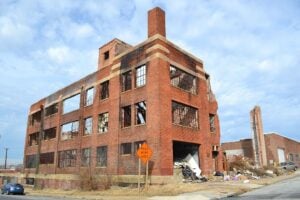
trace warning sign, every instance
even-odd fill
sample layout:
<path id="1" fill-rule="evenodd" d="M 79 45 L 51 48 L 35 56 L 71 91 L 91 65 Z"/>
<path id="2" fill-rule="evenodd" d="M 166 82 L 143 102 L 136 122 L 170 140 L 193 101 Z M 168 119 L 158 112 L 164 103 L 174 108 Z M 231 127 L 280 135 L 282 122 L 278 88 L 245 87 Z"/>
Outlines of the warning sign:
<path id="1" fill-rule="evenodd" d="M 148 145 L 146 144 L 148 143 L 143 143 L 141 147 L 139 148 L 137 152 L 137 156 L 145 163 L 149 160 L 152 155 L 152 151 Z"/>

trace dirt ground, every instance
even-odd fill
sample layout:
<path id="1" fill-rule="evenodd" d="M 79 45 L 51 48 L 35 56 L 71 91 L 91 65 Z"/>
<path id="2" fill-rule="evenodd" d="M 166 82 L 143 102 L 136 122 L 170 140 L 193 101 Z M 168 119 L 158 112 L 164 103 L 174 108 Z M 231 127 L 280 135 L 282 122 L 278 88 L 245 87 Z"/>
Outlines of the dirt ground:
<path id="1" fill-rule="evenodd" d="M 211 196 L 218 198 L 239 193 L 243 193 L 262 186 L 278 182 L 287 179 L 300 175 L 299 170 L 298 172 L 280 176 L 274 177 L 263 178 L 256 180 L 249 180 L 249 183 L 244 183 L 244 180 L 232 181 L 225 181 L 221 180 L 221 178 L 202 183 L 194 183 L 190 182 L 173 184 L 155 185 L 150 185 L 147 189 L 143 188 L 139 195 L 138 188 L 128 187 L 122 187 L 112 186 L 109 190 L 97 191 L 86 191 L 72 190 L 68 191 L 58 190 L 45 189 L 41 190 L 34 190 L 31 188 L 25 188 L 27 195 L 42 196 L 53 196 L 68 197 L 82 199 L 93 199 L 97 200 L 116 199 L 147 199 L 148 197 L 159 196 L 175 196 L 184 193 L 199 191 L 206 195 Z"/>

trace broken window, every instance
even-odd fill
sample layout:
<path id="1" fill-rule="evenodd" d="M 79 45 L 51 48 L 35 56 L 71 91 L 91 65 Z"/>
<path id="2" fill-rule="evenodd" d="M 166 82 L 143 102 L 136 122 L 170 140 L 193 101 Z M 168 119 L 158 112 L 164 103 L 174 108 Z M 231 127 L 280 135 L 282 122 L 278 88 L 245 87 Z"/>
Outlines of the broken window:
<path id="1" fill-rule="evenodd" d="M 196 77 L 185 72 L 171 65 L 170 66 L 170 76 L 171 84 L 174 86 L 195 94 L 197 94 L 197 79 Z"/>
<path id="2" fill-rule="evenodd" d="M 294 157 L 292 153 L 289 154 L 289 159 L 290 161 L 294 161 Z"/>
<path id="3" fill-rule="evenodd" d="M 121 146 L 121 153 L 122 155 L 131 154 L 132 152 L 132 144 L 130 143 L 122 143 Z"/>
<path id="4" fill-rule="evenodd" d="M 49 106 L 45 108 L 45 116 L 49 116 L 54 114 L 58 112 L 58 103 L 56 103 L 54 104 Z"/>
<path id="5" fill-rule="evenodd" d="M 143 65 L 137 68 L 136 69 L 136 87 L 140 87 L 145 85 L 146 83 L 146 65 Z"/>
<path id="6" fill-rule="evenodd" d="M 63 100 L 63 114 L 76 110 L 78 110 L 80 107 L 80 94 L 77 94 L 69 98 Z"/>
<path id="7" fill-rule="evenodd" d="M 146 142 L 147 141 L 137 141 L 135 142 L 134 143 L 134 152 L 137 152 L 138 150 L 142 145 L 142 144 Z"/>
<path id="8" fill-rule="evenodd" d="M 40 154 L 40 164 L 53 164 L 54 162 L 54 152 L 47 152 L 49 153 L 44 153 Z"/>
<path id="9" fill-rule="evenodd" d="M 99 146 L 101 147 L 97 147 L 97 166 L 102 167 L 106 167 L 107 165 L 107 146 Z"/>
<path id="10" fill-rule="evenodd" d="M 176 124 L 193 128 L 198 128 L 198 109 L 182 104 L 174 101 L 172 101 L 172 121 L 175 125 Z"/>
<path id="11" fill-rule="evenodd" d="M 122 92 L 126 91 L 131 89 L 131 76 L 132 72 L 131 71 L 127 71 L 129 72 L 126 72 L 121 75 L 122 81 Z"/>
<path id="12" fill-rule="evenodd" d="M 56 137 L 56 127 L 55 127 L 48 129 L 44 130 L 43 140 L 48 140 L 52 139 Z"/>
<path id="13" fill-rule="evenodd" d="M 90 118 L 87 118 L 84 120 L 85 124 L 84 135 L 90 135 L 92 132 L 92 117 L 88 117 Z"/>
<path id="14" fill-rule="evenodd" d="M 39 112 L 33 113 L 30 117 L 30 125 L 34 125 L 35 124 L 40 123 L 41 119 L 41 111 L 37 111 Z"/>
<path id="15" fill-rule="evenodd" d="M 122 111 L 121 116 L 122 116 L 121 121 L 121 126 L 122 128 L 131 126 L 131 106 L 129 105 L 130 106 L 126 106 L 122 108 L 121 113 Z"/>
<path id="16" fill-rule="evenodd" d="M 101 113 L 103 114 L 99 114 L 98 121 L 98 132 L 100 133 L 104 133 L 108 131 L 108 117 L 109 117 L 108 113 Z"/>
<path id="17" fill-rule="evenodd" d="M 105 51 L 107 52 L 104 52 L 104 60 L 110 59 L 109 58 L 109 51 Z"/>
<path id="18" fill-rule="evenodd" d="M 106 81 L 100 84 L 100 98 L 101 100 L 105 99 L 109 97 L 109 81 Z"/>
<path id="19" fill-rule="evenodd" d="M 38 145 L 39 141 L 39 132 L 36 132 L 29 135 L 29 146 L 36 145 Z"/>
<path id="20" fill-rule="evenodd" d="M 93 87 L 91 88 L 90 88 L 86 90 L 85 101 L 85 106 L 89 106 L 93 104 L 94 96 L 94 87 Z"/>
<path id="21" fill-rule="evenodd" d="M 72 122 L 65 124 L 61 126 L 61 140 L 66 140 L 71 139 L 78 134 L 79 128 L 79 121 L 76 121 Z"/>
<path id="22" fill-rule="evenodd" d="M 91 158 L 90 160 L 91 154 L 91 149 L 89 148 L 84 148 L 86 149 L 82 149 L 81 154 L 81 166 L 90 166 L 90 164 Z"/>
<path id="23" fill-rule="evenodd" d="M 146 122 L 146 105 L 145 101 L 141 101 L 143 102 L 136 103 L 135 106 L 136 119 L 136 123 L 137 125 L 141 124 L 145 124 Z"/>
<path id="24" fill-rule="evenodd" d="M 77 152 L 76 149 L 72 149 L 74 150 L 67 150 L 58 152 L 58 167 L 62 168 L 67 167 L 75 167 L 76 165 L 77 156 Z"/>
<path id="25" fill-rule="evenodd" d="M 35 168 L 37 165 L 37 158 L 36 154 L 32 155 L 26 155 L 26 164 L 25 162 L 26 168 Z"/>
<path id="26" fill-rule="evenodd" d="M 210 132 L 214 132 L 215 130 L 215 115 L 213 114 L 209 114 L 209 118 L 210 128 Z"/>

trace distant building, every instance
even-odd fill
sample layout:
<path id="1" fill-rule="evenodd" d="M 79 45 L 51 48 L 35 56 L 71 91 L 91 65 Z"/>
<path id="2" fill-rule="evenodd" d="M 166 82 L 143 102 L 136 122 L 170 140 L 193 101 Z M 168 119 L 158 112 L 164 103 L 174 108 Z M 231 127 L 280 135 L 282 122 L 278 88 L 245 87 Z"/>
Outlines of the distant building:
<path id="1" fill-rule="evenodd" d="M 299 142 L 280 135 L 276 133 L 268 133 L 264 135 L 266 151 L 267 165 L 277 165 L 282 162 L 291 161 L 295 162 L 300 168 L 300 144 Z M 243 139 L 238 141 L 222 143 L 222 150 L 226 153 L 226 157 L 230 162 L 234 157 L 239 155 L 250 158 L 254 161 L 254 151 L 253 146 L 252 139 Z"/>
<path id="2" fill-rule="evenodd" d="M 148 12 L 148 39 L 136 46 L 132 46 L 122 41 L 115 39 L 100 47 L 99 52 L 98 70 L 76 82 L 38 101 L 31 106 L 29 113 L 24 155 L 24 171 L 26 180 L 31 183 L 35 180 L 41 183 L 46 187 L 60 184 L 67 188 L 72 187 L 78 175 L 84 173 L 97 177 L 110 177 L 112 182 L 137 182 L 138 166 L 138 159 L 135 153 L 141 143 L 147 142 L 153 152 L 149 165 L 152 182 L 161 183 L 173 176 L 173 162 L 183 160 L 189 153 L 196 160 L 204 174 L 209 174 L 216 170 L 222 170 L 222 154 L 220 150 L 220 135 L 219 120 L 217 112 L 218 105 L 210 86 L 210 78 L 204 69 L 202 60 L 190 54 L 166 39 L 165 20 L 165 12 L 159 8 L 154 8 Z M 144 174 L 145 170 L 144 164 L 142 170 Z"/>

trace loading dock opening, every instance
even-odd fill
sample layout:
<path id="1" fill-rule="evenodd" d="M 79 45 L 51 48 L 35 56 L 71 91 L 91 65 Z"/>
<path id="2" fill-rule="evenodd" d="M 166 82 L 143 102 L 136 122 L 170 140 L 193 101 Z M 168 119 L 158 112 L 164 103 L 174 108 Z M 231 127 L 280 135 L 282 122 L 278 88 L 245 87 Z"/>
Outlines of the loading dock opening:
<path id="1" fill-rule="evenodd" d="M 189 154 L 193 157 L 197 164 L 200 166 L 199 159 L 199 144 L 176 141 L 173 141 L 173 163 L 178 162 L 182 162 L 188 155 Z"/>

